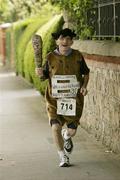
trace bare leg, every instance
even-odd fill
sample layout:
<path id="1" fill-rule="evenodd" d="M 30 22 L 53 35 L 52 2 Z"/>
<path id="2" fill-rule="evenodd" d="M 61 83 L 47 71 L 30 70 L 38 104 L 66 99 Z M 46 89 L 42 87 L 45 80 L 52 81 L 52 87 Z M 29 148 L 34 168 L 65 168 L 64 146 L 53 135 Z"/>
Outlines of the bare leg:
<path id="1" fill-rule="evenodd" d="M 77 129 L 75 129 L 67 128 L 67 136 L 72 137 L 74 137 L 77 131 Z"/>
<path id="2" fill-rule="evenodd" d="M 63 129 L 62 131 L 62 135 L 64 138 L 64 149 L 67 155 L 72 153 L 73 147 L 73 143 L 71 137 L 75 136 L 77 129 L 67 128 L 68 129 Z"/>
<path id="3" fill-rule="evenodd" d="M 64 144 L 63 139 L 61 134 L 62 126 L 60 124 L 56 123 L 57 124 L 53 124 L 52 127 L 52 133 L 53 139 L 58 151 L 63 151 L 64 150 L 63 145 Z"/>
<path id="4" fill-rule="evenodd" d="M 53 124 L 52 127 L 52 133 L 54 142 L 57 148 L 58 154 L 60 158 L 60 162 L 59 166 L 62 167 L 68 167 L 70 165 L 69 161 L 69 157 L 65 154 L 64 147 L 64 142 L 63 138 L 61 134 L 62 126 L 60 124 L 56 123 L 57 124 Z"/>

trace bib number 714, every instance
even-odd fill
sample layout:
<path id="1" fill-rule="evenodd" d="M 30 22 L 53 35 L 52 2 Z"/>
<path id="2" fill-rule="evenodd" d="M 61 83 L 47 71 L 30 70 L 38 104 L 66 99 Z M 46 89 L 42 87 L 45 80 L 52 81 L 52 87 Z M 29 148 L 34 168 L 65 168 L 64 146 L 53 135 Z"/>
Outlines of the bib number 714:
<path id="1" fill-rule="evenodd" d="M 74 116 L 76 115 L 76 100 L 71 98 L 66 99 L 68 98 L 64 99 L 58 99 L 57 102 L 57 114 L 63 115 Z"/>

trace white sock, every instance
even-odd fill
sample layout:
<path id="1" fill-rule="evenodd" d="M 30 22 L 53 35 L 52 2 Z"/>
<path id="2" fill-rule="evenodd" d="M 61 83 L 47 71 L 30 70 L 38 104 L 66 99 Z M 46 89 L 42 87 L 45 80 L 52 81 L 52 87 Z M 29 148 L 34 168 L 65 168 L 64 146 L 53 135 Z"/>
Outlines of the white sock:
<path id="1" fill-rule="evenodd" d="M 68 135 L 67 128 L 66 131 L 64 133 L 64 137 L 67 141 L 71 136 Z"/>

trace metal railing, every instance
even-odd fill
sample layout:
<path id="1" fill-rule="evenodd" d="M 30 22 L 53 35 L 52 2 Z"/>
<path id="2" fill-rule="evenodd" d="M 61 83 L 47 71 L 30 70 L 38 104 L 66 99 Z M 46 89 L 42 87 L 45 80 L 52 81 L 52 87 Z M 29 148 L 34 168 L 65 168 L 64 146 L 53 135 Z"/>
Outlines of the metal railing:
<path id="1" fill-rule="evenodd" d="M 94 7 L 88 13 L 88 23 L 93 27 L 94 31 L 94 36 L 97 37 L 112 37 L 117 38 L 115 37 L 120 37 L 120 0 L 95 0 Z"/>

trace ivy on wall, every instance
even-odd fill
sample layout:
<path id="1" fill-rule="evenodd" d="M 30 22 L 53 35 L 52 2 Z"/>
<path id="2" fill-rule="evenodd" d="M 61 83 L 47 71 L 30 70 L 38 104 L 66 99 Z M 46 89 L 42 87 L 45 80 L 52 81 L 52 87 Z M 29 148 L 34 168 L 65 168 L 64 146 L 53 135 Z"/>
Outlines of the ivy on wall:
<path id="1" fill-rule="evenodd" d="M 67 14 L 68 22 L 70 22 L 70 23 L 72 27 L 70 28 L 74 29 L 78 36 L 78 38 L 84 39 L 90 37 L 93 32 L 93 30 L 91 26 L 87 24 L 89 23 L 87 21 L 88 17 L 87 19 L 89 9 L 91 9 L 92 8 L 94 4 L 94 0 L 68 0 L 70 1 L 66 0 L 50 0 L 52 4 L 59 5 L 61 9 L 65 11 L 65 14 Z"/>

